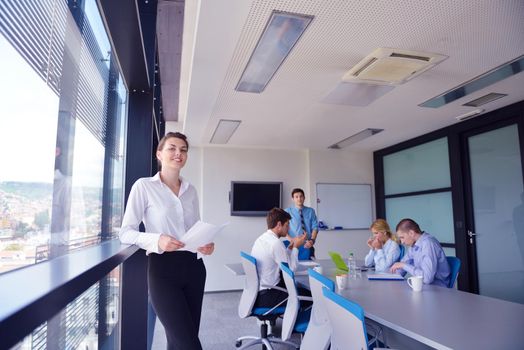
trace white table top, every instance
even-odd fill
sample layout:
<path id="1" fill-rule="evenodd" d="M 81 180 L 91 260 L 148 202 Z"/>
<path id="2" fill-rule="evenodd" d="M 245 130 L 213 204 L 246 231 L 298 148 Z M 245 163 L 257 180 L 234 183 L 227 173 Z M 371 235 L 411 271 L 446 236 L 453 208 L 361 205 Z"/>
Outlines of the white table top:
<path id="1" fill-rule="evenodd" d="M 413 292 L 405 281 L 369 281 L 364 273 L 362 279 L 348 279 L 348 288 L 337 292 L 362 306 L 366 317 L 409 337 L 437 349 L 524 349 L 524 305 L 437 286 L 424 285 L 422 292 Z M 328 277 L 334 279 L 335 267 L 329 260 L 319 260 L 323 267 L 323 274 Z"/>
<path id="2" fill-rule="evenodd" d="M 413 292 L 405 281 L 368 281 L 364 272 L 361 279 L 348 279 L 348 288 L 337 292 L 362 306 L 366 317 L 387 327 L 427 345 L 439 349 L 524 349 L 524 305 L 437 286 L 424 285 L 422 292 Z M 334 280 L 336 269 L 331 260 L 317 260 L 322 266 L 324 275 Z M 243 269 L 240 263 L 226 265 L 235 275 L 243 275 Z M 298 283 L 308 285 L 308 276 L 295 276 Z"/>

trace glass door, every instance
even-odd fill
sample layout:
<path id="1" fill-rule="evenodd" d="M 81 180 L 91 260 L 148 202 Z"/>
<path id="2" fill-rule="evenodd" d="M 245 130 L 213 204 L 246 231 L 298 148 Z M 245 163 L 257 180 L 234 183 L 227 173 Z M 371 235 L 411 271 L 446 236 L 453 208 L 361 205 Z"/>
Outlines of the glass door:
<path id="1" fill-rule="evenodd" d="M 467 241 L 469 259 L 471 267 L 474 290 L 480 294 L 524 304 L 524 197 L 521 147 L 519 143 L 519 132 L 517 123 L 469 134 L 464 136 L 465 145 L 469 159 L 468 165 L 470 180 L 466 201 L 468 209 Z"/>

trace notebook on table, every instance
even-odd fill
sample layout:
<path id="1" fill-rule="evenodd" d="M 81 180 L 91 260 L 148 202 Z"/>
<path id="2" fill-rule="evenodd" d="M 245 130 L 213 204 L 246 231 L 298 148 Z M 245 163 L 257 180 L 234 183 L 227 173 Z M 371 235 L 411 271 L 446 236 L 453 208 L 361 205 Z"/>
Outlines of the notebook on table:
<path id="1" fill-rule="evenodd" d="M 367 275 L 369 281 L 370 280 L 404 280 L 403 276 L 400 275 L 395 273 L 378 272 L 376 273 Z"/>
<path id="2" fill-rule="evenodd" d="M 328 252 L 333 262 L 337 268 L 338 269 L 344 271 L 349 271 L 349 269 L 347 265 L 344 261 L 344 260 L 339 253 L 335 252 Z"/>

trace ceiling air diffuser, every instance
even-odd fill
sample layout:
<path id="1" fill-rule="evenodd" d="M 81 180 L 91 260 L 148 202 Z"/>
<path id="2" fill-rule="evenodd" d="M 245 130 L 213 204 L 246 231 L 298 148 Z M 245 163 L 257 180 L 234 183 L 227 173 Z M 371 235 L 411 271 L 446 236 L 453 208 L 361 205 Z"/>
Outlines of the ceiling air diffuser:
<path id="1" fill-rule="evenodd" d="M 362 82 L 374 84 L 395 85 L 402 84 L 443 61 L 447 56 L 437 54 L 420 52 L 386 48 L 379 48 L 367 56 L 344 75 L 342 79 L 345 82 Z"/>

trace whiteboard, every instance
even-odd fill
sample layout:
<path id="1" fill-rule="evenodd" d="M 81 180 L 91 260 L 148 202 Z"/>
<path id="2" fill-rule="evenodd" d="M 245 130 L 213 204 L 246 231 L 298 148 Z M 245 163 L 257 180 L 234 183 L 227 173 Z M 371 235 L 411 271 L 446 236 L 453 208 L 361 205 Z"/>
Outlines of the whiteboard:
<path id="1" fill-rule="evenodd" d="M 372 223 L 372 190 L 370 184 L 345 184 L 323 183 L 317 183 L 316 187 L 317 193 L 317 216 L 319 221 L 321 221 L 331 229 L 337 226 L 346 229 L 368 229 Z"/>

